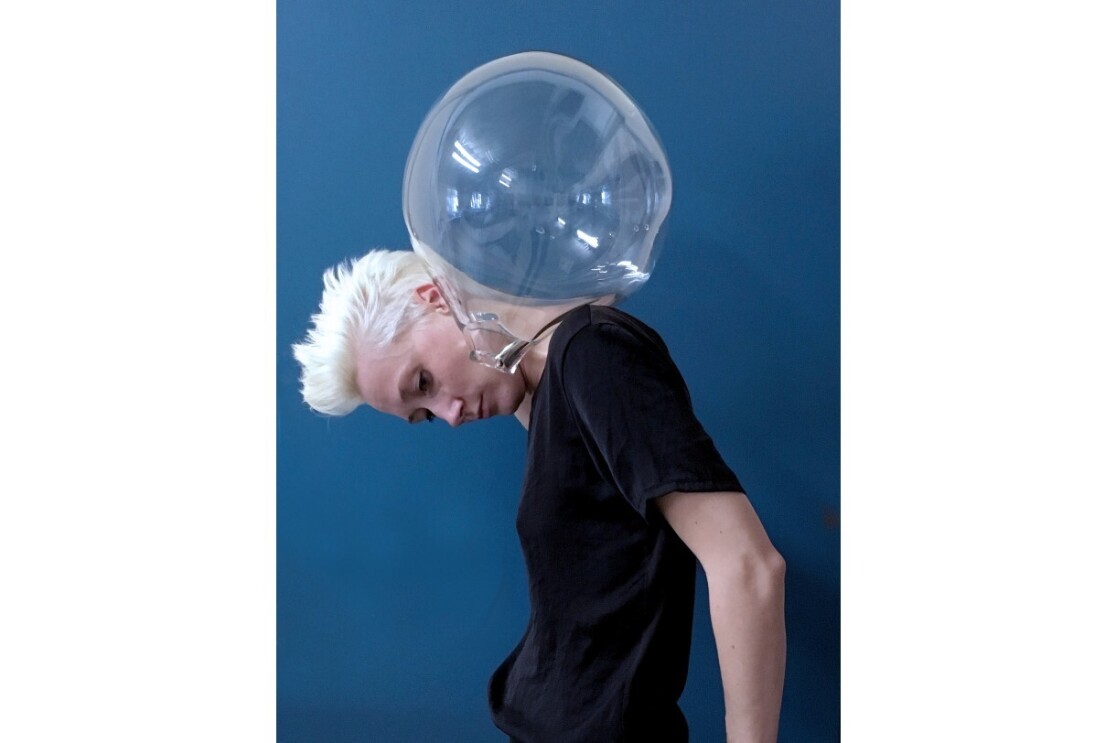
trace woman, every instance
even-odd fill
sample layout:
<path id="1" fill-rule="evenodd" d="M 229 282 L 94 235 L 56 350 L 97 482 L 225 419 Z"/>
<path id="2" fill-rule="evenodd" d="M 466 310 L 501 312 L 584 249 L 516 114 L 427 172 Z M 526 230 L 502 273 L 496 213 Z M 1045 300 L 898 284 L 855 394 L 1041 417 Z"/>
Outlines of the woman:
<path id="1" fill-rule="evenodd" d="M 783 560 L 771 544 L 740 485 L 693 414 L 686 386 L 657 333 L 614 307 L 586 306 L 569 313 L 550 336 L 532 348 L 513 375 L 468 361 L 469 347 L 441 294 L 413 252 L 374 251 L 355 262 L 326 272 L 321 308 L 305 341 L 293 349 L 302 366 L 303 399 L 318 412 L 342 416 L 363 403 L 413 423 L 441 419 L 453 426 L 498 415 L 515 415 L 528 430 L 528 459 L 517 523 L 530 585 L 531 615 L 525 637 L 490 679 L 489 696 L 494 722 L 515 742 L 687 741 L 687 726 L 677 702 L 684 686 L 690 645 L 696 557 L 708 578 L 711 614 L 725 696 L 727 741 L 775 741 L 787 651 L 783 613 Z"/>

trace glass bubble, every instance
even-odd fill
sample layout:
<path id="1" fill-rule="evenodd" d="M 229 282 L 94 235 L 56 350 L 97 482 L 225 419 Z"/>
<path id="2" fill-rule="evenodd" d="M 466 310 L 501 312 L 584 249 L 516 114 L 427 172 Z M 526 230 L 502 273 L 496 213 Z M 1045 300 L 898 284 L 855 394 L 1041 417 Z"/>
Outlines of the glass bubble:
<path id="1" fill-rule="evenodd" d="M 666 157 L 650 122 L 627 93 L 602 73 L 570 57 L 544 52 L 527 52 L 497 59 L 471 71 L 449 89 L 428 113 L 411 148 L 403 180 L 403 211 L 415 252 L 423 258 L 473 346 L 472 359 L 512 373 L 531 344 L 545 337 L 566 311 L 589 302 L 613 303 L 631 294 L 646 282 L 653 270 L 672 196 L 671 177 Z"/>

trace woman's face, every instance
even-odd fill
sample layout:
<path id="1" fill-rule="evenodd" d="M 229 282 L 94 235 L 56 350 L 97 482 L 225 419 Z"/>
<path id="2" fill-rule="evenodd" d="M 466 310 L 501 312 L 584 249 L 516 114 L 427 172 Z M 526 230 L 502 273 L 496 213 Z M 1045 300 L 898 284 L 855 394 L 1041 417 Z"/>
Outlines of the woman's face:
<path id="1" fill-rule="evenodd" d="M 418 289 L 419 301 L 429 305 L 428 312 L 408 331 L 401 334 L 387 347 L 378 351 L 359 350 L 357 360 L 357 385 L 363 399 L 376 410 L 401 417 L 413 423 L 440 418 L 453 426 L 498 415 L 513 415 L 522 403 L 526 394 L 526 386 L 521 373 L 509 374 L 491 369 L 469 359 L 470 347 L 435 287 L 427 285 Z"/>

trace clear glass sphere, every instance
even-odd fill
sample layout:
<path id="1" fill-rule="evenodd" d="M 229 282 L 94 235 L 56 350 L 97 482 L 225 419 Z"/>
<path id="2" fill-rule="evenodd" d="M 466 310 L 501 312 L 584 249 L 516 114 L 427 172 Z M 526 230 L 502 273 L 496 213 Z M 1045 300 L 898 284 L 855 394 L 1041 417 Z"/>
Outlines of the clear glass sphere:
<path id="1" fill-rule="evenodd" d="M 593 68 L 569 57 L 545 52 L 528 52 L 498 59 L 473 70 L 451 87 L 428 113 L 413 144 L 406 166 L 403 193 L 404 215 L 416 253 L 424 259 L 474 345 L 474 358 L 499 368 L 513 367 L 519 359 L 497 358 L 511 343 L 531 344 L 559 313 L 589 301 L 614 302 L 636 291 L 651 275 L 660 243 L 660 232 L 671 203 L 671 176 L 664 151 L 646 116 L 617 84 Z"/>

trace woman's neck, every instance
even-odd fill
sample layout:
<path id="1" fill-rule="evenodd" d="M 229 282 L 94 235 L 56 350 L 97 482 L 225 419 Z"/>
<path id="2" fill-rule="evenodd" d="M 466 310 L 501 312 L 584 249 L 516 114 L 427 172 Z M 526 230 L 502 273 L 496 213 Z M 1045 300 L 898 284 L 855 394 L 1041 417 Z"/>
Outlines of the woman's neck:
<path id="1" fill-rule="evenodd" d="M 524 428 L 529 430 L 530 416 L 534 393 L 537 389 L 545 371 L 550 339 L 553 335 L 549 333 L 546 337 L 535 343 L 523 358 L 519 365 L 516 373 L 522 375 L 526 391 L 523 401 L 514 414 Z"/>

